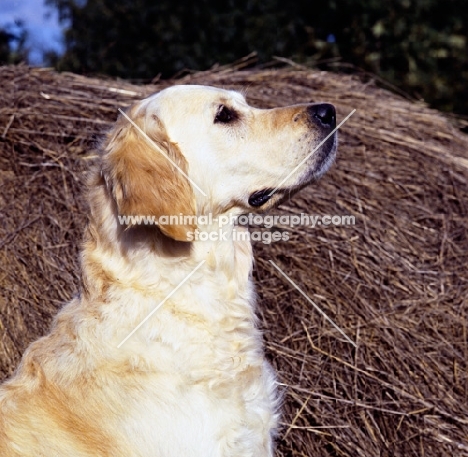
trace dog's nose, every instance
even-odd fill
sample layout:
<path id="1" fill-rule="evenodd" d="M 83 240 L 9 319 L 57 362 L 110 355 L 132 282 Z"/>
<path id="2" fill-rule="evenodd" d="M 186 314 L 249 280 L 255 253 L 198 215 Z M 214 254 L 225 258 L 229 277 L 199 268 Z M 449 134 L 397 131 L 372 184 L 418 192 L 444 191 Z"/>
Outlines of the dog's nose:
<path id="1" fill-rule="evenodd" d="M 319 103 L 317 104 L 312 104 L 307 107 L 307 113 L 310 120 L 321 127 L 329 129 L 335 128 L 336 124 L 336 113 L 335 108 L 332 104 L 326 103 Z"/>

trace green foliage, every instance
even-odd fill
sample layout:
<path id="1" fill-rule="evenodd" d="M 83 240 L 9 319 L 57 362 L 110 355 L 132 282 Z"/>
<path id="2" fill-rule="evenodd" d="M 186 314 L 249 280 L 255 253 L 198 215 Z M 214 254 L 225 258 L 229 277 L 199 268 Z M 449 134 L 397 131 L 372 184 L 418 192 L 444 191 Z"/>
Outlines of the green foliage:
<path id="1" fill-rule="evenodd" d="M 18 21 L 13 25 L 7 26 L 3 28 L 0 28 L 0 65 L 7 64 L 16 64 L 22 62 L 27 62 L 27 57 L 28 53 L 25 44 L 27 37 L 27 33 L 22 22 Z"/>
<path id="2" fill-rule="evenodd" d="M 465 0 L 331 0 L 327 2 L 264 0 L 199 0 L 195 2 L 167 0 L 45 0 L 59 9 L 61 19 L 69 21 L 70 26 L 66 32 L 66 54 L 57 61 L 58 68 L 87 73 L 101 73 L 133 79 L 150 79 L 159 73 L 167 77 L 185 68 L 206 69 L 217 63 L 227 64 L 256 50 L 261 62 L 271 60 L 273 56 L 290 57 L 297 61 L 328 69 L 333 62 L 344 62 L 377 74 L 404 90 L 445 110 L 468 114 L 466 80 L 468 73 L 468 11 L 464 7 Z"/>

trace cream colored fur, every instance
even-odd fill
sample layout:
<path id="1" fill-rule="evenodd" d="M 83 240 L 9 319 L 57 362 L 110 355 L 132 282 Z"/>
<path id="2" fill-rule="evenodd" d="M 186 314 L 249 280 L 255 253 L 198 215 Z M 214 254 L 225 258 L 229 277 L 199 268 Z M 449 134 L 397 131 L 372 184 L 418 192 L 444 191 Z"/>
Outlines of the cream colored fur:
<path id="1" fill-rule="evenodd" d="M 154 142 L 152 146 L 125 117 L 121 116 L 105 141 L 99 166 L 91 175 L 89 187 L 90 216 L 82 252 L 81 293 L 59 312 L 49 334 L 29 346 L 15 375 L 0 387 L 0 457 L 271 457 L 278 420 L 278 398 L 275 375 L 263 355 L 262 336 L 256 325 L 255 300 L 251 277 L 253 257 L 250 242 L 233 240 L 231 225 L 224 227 L 229 241 L 186 242 L 187 233 L 197 229 L 218 231 L 218 225 L 200 227 L 193 224 L 160 227 L 121 226 L 118 215 L 145 215 L 158 217 L 164 214 L 237 215 L 254 210 L 248 202 L 249 194 L 265 188 L 274 188 L 323 139 L 324 133 L 310 121 L 306 105 L 266 110 L 251 108 L 240 93 L 200 86 L 174 86 L 136 104 L 126 113 Z M 325 172 L 333 159 L 335 143 L 327 151 L 317 150 L 261 209 L 266 210 Z M 203 261 L 198 270 L 119 348 L 121 341 Z M 237 115 L 231 123 L 213 121 L 224 105 Z M 193 180 L 193 184 L 161 154 L 166 154 Z M 205 194 L 193 187 L 195 182 Z"/>

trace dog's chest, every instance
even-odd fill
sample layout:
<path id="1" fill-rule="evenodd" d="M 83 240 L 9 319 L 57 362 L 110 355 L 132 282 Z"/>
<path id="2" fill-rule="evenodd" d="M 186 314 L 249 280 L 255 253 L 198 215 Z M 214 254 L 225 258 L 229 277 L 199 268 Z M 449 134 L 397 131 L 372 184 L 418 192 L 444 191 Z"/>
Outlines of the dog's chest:
<path id="1" fill-rule="evenodd" d="M 208 322 L 195 312 L 193 306 L 181 307 L 179 303 L 165 307 L 153 323 L 151 354 L 153 373 L 143 375 L 128 403 L 133 406 L 127 410 L 124 429 L 128 429 L 133 424 L 139 424 L 133 436 L 127 436 L 130 441 L 137 439 L 144 441 L 143 449 L 148 449 L 148 453 L 141 456 L 178 457 L 186 455 L 203 457 L 266 456 L 271 432 L 276 427 L 276 387 L 273 373 L 263 356 L 261 333 L 256 328 L 250 305 L 237 298 L 233 303 L 213 303 L 209 306 L 227 306 L 231 311 L 219 310 L 220 317 Z"/>
<path id="2" fill-rule="evenodd" d="M 233 384 L 224 383 L 221 390 L 219 385 L 212 388 L 206 384 L 187 386 L 166 390 L 163 398 L 157 394 L 137 402 L 126 417 L 124 429 L 129 431 L 128 441 L 142 443 L 138 448 L 147 450 L 141 456 L 175 457 L 185 456 L 202 457 L 267 456 L 266 451 L 272 429 L 276 426 L 274 404 L 263 384 L 267 384 L 274 379 L 267 380 L 268 374 L 264 372 L 258 382 L 250 385 L 244 390 Z M 133 431 L 132 424 L 138 424 Z"/>
<path id="3" fill-rule="evenodd" d="M 142 385 L 128 399 L 128 409 L 119 430 L 127 430 L 129 434 L 127 438 L 129 442 L 140 442 L 139 449 L 146 449 L 140 456 L 177 457 L 183 456 L 200 457 L 252 457 L 267 456 L 271 445 L 271 436 L 277 424 L 276 408 L 277 399 L 274 375 L 267 363 L 261 360 L 256 367 L 247 366 L 241 361 L 226 361 L 224 367 L 214 367 L 211 374 L 208 369 L 197 371 L 186 370 L 182 372 L 151 377 L 146 376 Z M 234 370 L 228 367 L 229 363 L 239 364 Z"/>

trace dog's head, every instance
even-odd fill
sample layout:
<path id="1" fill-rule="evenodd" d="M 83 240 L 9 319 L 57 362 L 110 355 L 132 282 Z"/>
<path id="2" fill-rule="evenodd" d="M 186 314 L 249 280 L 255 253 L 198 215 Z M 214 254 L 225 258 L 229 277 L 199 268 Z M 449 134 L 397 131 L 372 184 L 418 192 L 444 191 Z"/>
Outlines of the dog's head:
<path id="1" fill-rule="evenodd" d="M 240 93 L 206 86 L 173 86 L 137 103 L 127 111 L 126 116 L 121 116 L 108 138 L 103 159 L 103 174 L 115 200 L 119 214 L 126 215 L 160 216 L 201 215 L 212 213 L 214 217 L 228 213 L 238 215 L 251 211 L 266 210 L 325 173 L 334 159 L 337 141 L 335 133 L 329 136 L 336 126 L 335 108 L 329 104 L 304 104 L 272 109 L 259 109 L 249 106 Z M 185 241 L 188 231 L 196 228 L 191 225 L 161 225 L 162 232 L 175 239 Z"/>

